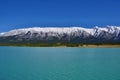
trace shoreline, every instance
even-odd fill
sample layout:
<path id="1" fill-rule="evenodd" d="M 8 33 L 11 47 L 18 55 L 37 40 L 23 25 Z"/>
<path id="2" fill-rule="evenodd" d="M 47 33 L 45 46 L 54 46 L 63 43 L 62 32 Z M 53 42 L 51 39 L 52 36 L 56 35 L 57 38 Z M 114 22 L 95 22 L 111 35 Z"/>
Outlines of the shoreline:
<path id="1" fill-rule="evenodd" d="M 59 47 L 63 48 L 67 48 L 71 47 L 76 48 L 74 47 L 79 48 L 120 48 L 120 47 L 119 43 L 118 45 L 116 44 L 112 45 L 112 44 L 98 45 L 92 44 L 86 44 L 88 45 L 84 44 L 83 45 L 75 46 L 61 45 L 52 46 L 48 46 L 44 45 L 45 46 L 39 45 L 0 45 L 2 48 L 2 46 L 13 47 L 54 47 L 58 48 L 56 47 L 60 48 Z"/>

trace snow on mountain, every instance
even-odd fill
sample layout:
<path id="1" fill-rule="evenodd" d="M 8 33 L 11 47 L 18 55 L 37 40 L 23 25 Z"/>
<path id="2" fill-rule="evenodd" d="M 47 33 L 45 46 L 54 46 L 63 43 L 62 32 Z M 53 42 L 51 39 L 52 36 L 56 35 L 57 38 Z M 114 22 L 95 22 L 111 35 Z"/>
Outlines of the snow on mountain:
<path id="1" fill-rule="evenodd" d="M 98 35 L 103 31 L 110 33 L 110 34 L 117 33 L 117 34 L 120 33 L 120 27 L 114 26 L 109 26 L 102 28 L 97 26 L 93 28 L 89 28 L 75 27 L 61 27 L 63 28 L 57 27 L 44 27 L 46 28 L 38 27 L 28 28 L 18 29 L 12 30 L 8 32 L 6 32 L 0 33 L 0 36 L 10 36 L 22 34 L 26 34 L 29 30 L 31 33 L 40 33 L 41 32 L 46 33 L 50 32 L 55 33 L 60 33 L 58 34 L 62 33 L 66 33 L 69 34 L 75 32 L 84 31 L 94 36 L 97 32 Z"/>
<path id="2" fill-rule="evenodd" d="M 26 34 L 29 30 L 31 33 L 41 33 L 39 32 L 47 33 L 52 32 L 53 33 L 57 33 L 62 34 L 60 33 L 65 33 L 69 34 L 73 32 L 84 31 L 88 32 L 89 33 L 93 33 L 91 31 L 93 30 L 91 29 L 87 29 L 80 27 L 64 27 L 62 28 L 58 27 L 56 28 L 52 27 L 46 28 L 48 27 L 44 28 L 38 27 L 34 27 L 32 28 L 26 28 L 20 29 L 12 30 L 8 32 L 0 33 L 0 36 L 10 36 L 22 34 Z"/>
<path id="3" fill-rule="evenodd" d="M 0 33 L 0 39 L 3 40 L 5 39 L 5 37 L 15 36 L 15 39 L 20 40 L 27 40 L 25 39 L 29 40 L 33 39 L 38 40 L 58 40 L 71 41 L 71 40 L 75 42 L 76 41 L 88 41 L 86 40 L 90 41 L 94 41 L 96 40 L 100 41 L 104 40 L 102 41 L 107 40 L 105 41 L 110 40 L 118 40 L 120 43 L 119 39 L 120 41 L 120 28 L 119 26 L 115 26 L 99 27 L 98 26 L 91 28 L 75 27 L 43 27 L 45 28 L 41 27 L 37 27 L 29 28 L 18 29 L 12 30 L 8 32 L 6 32 Z"/>

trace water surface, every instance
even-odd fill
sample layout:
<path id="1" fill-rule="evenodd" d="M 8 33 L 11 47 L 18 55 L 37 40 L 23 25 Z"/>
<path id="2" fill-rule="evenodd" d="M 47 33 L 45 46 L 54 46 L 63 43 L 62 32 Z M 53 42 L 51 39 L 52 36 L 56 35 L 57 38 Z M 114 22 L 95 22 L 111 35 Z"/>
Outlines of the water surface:
<path id="1" fill-rule="evenodd" d="M 55 47 L 50 48 L 28 47 L 0 47 L 0 80 L 120 80 L 120 49 L 118 48 L 53 48 Z"/>

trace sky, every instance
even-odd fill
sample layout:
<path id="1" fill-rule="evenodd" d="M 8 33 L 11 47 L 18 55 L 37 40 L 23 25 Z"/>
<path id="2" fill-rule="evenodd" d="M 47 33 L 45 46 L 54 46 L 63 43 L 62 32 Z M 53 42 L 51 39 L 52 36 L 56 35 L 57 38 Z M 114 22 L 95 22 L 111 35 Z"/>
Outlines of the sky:
<path id="1" fill-rule="evenodd" d="M 38 26 L 45 27 L 49 26 L 48 27 L 52 26 L 52 27 L 75 26 L 79 26 L 89 28 L 96 26 L 100 26 L 103 27 L 107 25 L 109 25 L 120 26 L 120 0 L 0 0 L 0 32 L 8 31 L 14 29 L 32 27 Z"/>

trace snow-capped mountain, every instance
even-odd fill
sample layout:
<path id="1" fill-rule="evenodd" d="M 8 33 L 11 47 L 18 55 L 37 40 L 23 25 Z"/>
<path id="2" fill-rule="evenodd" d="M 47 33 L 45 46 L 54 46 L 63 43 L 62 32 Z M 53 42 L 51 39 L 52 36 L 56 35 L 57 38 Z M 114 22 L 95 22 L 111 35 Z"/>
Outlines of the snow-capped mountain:
<path id="1" fill-rule="evenodd" d="M 97 26 L 93 28 L 71 27 L 61 27 L 63 28 L 57 27 L 44 27 L 46 28 L 39 27 L 27 28 L 12 30 L 8 32 L 4 32 L 0 33 L 0 43 L 7 42 L 25 42 L 29 43 L 36 42 L 40 43 L 45 42 L 56 42 L 54 43 L 60 42 L 81 43 L 88 43 L 105 42 L 120 42 L 120 27 L 114 26 L 109 26 L 102 28 Z"/>

